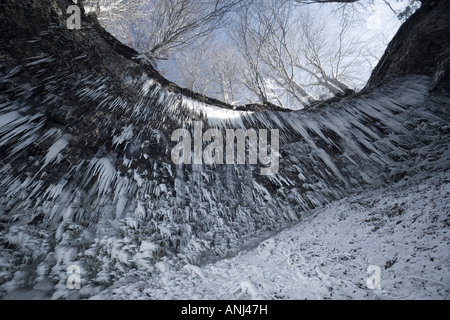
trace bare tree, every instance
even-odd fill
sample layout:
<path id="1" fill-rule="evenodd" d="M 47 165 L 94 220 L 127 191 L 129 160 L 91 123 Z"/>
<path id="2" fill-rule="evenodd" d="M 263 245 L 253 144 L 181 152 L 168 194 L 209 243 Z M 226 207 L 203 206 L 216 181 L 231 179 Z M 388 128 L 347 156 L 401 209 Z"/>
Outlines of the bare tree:
<path id="1" fill-rule="evenodd" d="M 269 102 L 266 86 L 266 80 L 263 75 L 264 67 L 261 57 L 259 53 L 265 45 L 266 35 L 260 35 L 251 21 L 252 8 L 248 5 L 238 16 L 237 21 L 235 21 L 233 29 L 229 33 L 230 38 L 231 38 L 244 59 L 246 63 L 246 69 L 242 71 L 243 83 L 247 89 L 258 97 L 258 101 L 263 104 Z"/>
<path id="2" fill-rule="evenodd" d="M 364 67 L 370 59 L 366 55 L 363 41 L 353 32 L 349 35 L 352 23 L 347 17 L 342 16 L 339 25 L 331 27 L 317 15 L 311 14 L 308 9 L 295 7 L 291 1 L 254 1 L 246 11 L 242 11 L 235 23 L 235 28 L 231 35 L 244 58 L 248 68 L 247 77 L 243 77 L 248 88 L 259 96 L 261 102 L 269 101 L 283 106 L 282 101 L 297 101 L 296 104 L 308 105 L 318 100 L 317 95 L 344 95 L 352 92 L 351 79 L 358 76 L 356 70 Z M 273 83 L 278 90 L 273 90 Z"/>
<path id="3" fill-rule="evenodd" d="M 173 58 L 177 62 L 171 68 L 167 76 L 175 80 L 181 86 L 200 93 L 220 99 L 225 102 L 231 104 L 238 104 L 245 100 L 248 95 L 248 91 L 242 89 L 242 62 L 238 52 L 234 46 L 228 42 L 216 41 L 212 41 L 196 50 L 187 50 L 181 53 L 175 54 Z"/>
<path id="4" fill-rule="evenodd" d="M 204 95 L 209 95 L 211 87 L 211 78 L 208 68 L 204 62 L 207 57 L 205 50 L 187 50 L 176 54 L 172 57 L 177 61 L 171 67 L 165 75 L 167 76 L 181 86 L 186 88 L 192 91 L 200 93 Z"/>
<path id="5" fill-rule="evenodd" d="M 258 30 L 255 36 L 265 43 L 260 50 L 259 54 L 262 60 L 270 69 L 272 73 L 272 78 L 277 84 L 281 86 L 295 99 L 300 103 L 304 103 L 309 104 L 317 100 L 304 86 L 299 83 L 296 67 L 299 58 L 297 52 L 296 45 L 292 45 L 295 40 L 291 31 L 294 26 L 299 22 L 294 16 L 290 2 L 276 1 L 262 3 L 258 4 L 254 9 L 256 13 L 255 17 Z"/>
<path id="6" fill-rule="evenodd" d="M 341 9 L 344 8 L 346 9 L 350 7 L 355 11 L 359 11 L 360 8 L 366 9 L 368 5 L 374 4 L 376 0 L 295 0 L 293 1 L 300 5 L 305 5 L 321 3 L 334 3 L 341 4 Z M 395 15 L 399 20 L 404 22 L 407 18 L 413 14 L 420 6 L 423 0 L 407 0 L 407 2 L 403 9 L 399 10 L 394 8 L 392 4 L 396 2 L 400 2 L 403 0 L 378 0 L 384 3 Z"/>
<path id="7" fill-rule="evenodd" d="M 216 47 L 215 48 L 215 52 L 209 59 L 211 67 L 213 71 L 214 79 L 217 79 L 217 96 L 219 96 L 226 102 L 232 104 L 237 104 L 239 91 L 237 88 L 240 83 L 240 66 L 239 59 L 236 59 L 237 53 L 235 49 L 225 43 Z"/>
<path id="8" fill-rule="evenodd" d="M 200 44 L 215 30 L 220 26 L 227 14 L 241 5 L 241 1 L 237 0 L 149 0 L 145 1 L 131 0 L 96 0 L 93 6 L 99 18 L 115 36 L 133 47 L 153 60 L 166 59 L 173 52 L 182 50 L 195 44 Z"/>
<path id="9" fill-rule="evenodd" d="M 166 76 L 177 83 L 194 91 L 217 98 L 229 103 L 254 102 L 265 104 L 272 103 L 289 108 L 298 108 L 333 95 L 344 95 L 366 80 L 362 75 L 369 72 L 378 58 L 378 49 L 374 50 L 375 43 L 361 37 L 354 29 L 354 16 L 358 16 L 359 8 L 375 0 L 346 1 L 318 0 L 156 0 L 141 1 L 137 0 L 87 0 L 95 3 L 93 8 L 98 12 L 100 19 L 116 37 L 141 52 L 141 57 L 148 59 L 154 65 L 160 64 L 171 70 Z M 331 9 L 334 18 L 325 20 L 324 12 L 316 14 L 310 9 L 318 6 L 300 5 L 319 2 L 332 2 L 341 3 Z M 222 34 L 216 42 L 211 39 L 221 26 L 228 26 L 228 35 L 235 45 L 229 44 Z M 167 62 L 160 62 L 170 57 L 174 58 Z M 358 9 L 351 10 L 358 3 Z"/>
<path id="10" fill-rule="evenodd" d="M 353 32 L 349 35 L 352 22 L 343 16 L 335 34 L 333 38 L 327 37 L 324 26 L 327 25 L 316 16 L 309 14 L 303 14 L 298 32 L 302 41 L 301 52 L 301 57 L 293 63 L 296 67 L 310 75 L 315 82 L 313 85 L 320 86 L 325 88 L 335 95 L 341 95 L 353 90 L 345 81 L 358 76 L 364 66 L 365 56 L 368 52 L 364 49 L 373 39 L 368 39 L 362 40 L 359 35 Z"/>

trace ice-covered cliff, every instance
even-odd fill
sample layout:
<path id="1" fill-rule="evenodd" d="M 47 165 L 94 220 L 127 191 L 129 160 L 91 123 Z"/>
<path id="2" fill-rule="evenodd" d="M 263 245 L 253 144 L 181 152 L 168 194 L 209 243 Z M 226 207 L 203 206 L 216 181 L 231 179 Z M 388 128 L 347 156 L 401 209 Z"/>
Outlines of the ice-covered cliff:
<path id="1" fill-rule="evenodd" d="M 230 106 L 180 88 L 159 76 L 155 70 L 137 59 L 137 53 L 119 43 L 100 27 L 93 17 L 83 17 L 81 30 L 69 30 L 66 25 L 65 9 L 70 1 L 56 0 L 33 1 L 17 0 L 0 5 L 1 32 L 0 67 L 0 296 L 18 290 L 41 290 L 53 298 L 90 296 L 109 286 L 124 275 L 140 277 L 160 272 L 163 265 L 174 268 L 201 263 L 207 257 L 224 255 L 266 231 L 275 230 L 300 219 L 304 213 L 359 191 L 375 189 L 423 172 L 446 171 L 450 160 L 449 141 L 450 131 L 446 72 L 436 78 L 433 72 L 412 72 L 374 82 L 361 94 L 320 104 L 303 111 L 287 112 L 264 107 L 235 110 Z M 184 128 L 192 132 L 197 121 L 202 121 L 203 130 L 216 127 L 225 135 L 226 129 L 278 129 L 280 134 L 280 170 L 274 175 L 260 175 L 260 165 L 174 165 L 170 152 L 176 143 L 170 140 L 174 130 Z M 71 265 L 79 265 L 84 276 L 82 291 L 70 291 L 66 286 L 66 268 Z M 440 15 L 433 11 L 435 18 L 444 19 L 448 13 Z"/>

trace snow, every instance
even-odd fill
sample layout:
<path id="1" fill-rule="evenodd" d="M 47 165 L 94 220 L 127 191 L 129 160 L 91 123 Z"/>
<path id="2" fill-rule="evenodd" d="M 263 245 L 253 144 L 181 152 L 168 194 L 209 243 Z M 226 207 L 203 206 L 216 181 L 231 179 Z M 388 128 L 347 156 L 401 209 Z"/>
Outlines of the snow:
<path id="1" fill-rule="evenodd" d="M 183 97 L 181 102 L 182 107 L 188 109 L 196 115 L 203 115 L 207 119 L 210 126 L 214 128 L 226 128 L 228 124 L 235 128 L 240 128 L 244 129 L 246 128 L 241 119 L 247 116 L 253 114 L 253 112 L 240 111 L 230 110 L 218 107 L 212 106 L 202 102 L 191 99 L 192 98 Z"/>
<path id="2" fill-rule="evenodd" d="M 158 246 L 155 244 L 151 242 L 146 241 L 142 241 L 139 251 L 143 252 L 148 251 L 154 252 L 155 251 L 158 249 Z"/>
<path id="3" fill-rule="evenodd" d="M 142 292 L 139 298 L 150 299 L 189 299 L 195 296 L 200 299 L 450 299 L 450 253 L 448 249 L 450 244 L 450 173 L 437 174 L 422 181 L 417 178 L 372 192 L 363 192 L 312 211 L 297 224 L 263 241 L 254 249 L 240 251 L 235 257 L 200 266 L 185 265 L 186 272 L 169 269 L 167 263 L 158 262 L 156 266 L 164 275 L 164 279 L 159 273 L 150 279 L 133 282 L 122 278 L 114 287 L 114 296 L 109 288 L 98 294 L 94 299 L 122 299 L 137 298 L 129 293 Z M 367 285 L 368 271 L 375 266 L 381 269 L 381 288 L 372 290 Z"/>

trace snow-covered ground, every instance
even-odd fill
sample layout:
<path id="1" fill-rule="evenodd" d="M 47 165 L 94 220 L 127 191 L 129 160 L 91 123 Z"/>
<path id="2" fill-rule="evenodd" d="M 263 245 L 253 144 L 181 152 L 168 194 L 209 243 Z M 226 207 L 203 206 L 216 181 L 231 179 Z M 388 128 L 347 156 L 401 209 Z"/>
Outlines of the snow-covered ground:
<path id="1" fill-rule="evenodd" d="M 236 256 L 200 266 L 187 265 L 181 270 L 171 270 L 169 265 L 161 263 L 157 266 L 160 272 L 151 278 L 143 280 L 124 278 L 108 289 L 93 297 L 95 299 L 450 299 L 450 174 L 446 171 L 430 176 L 416 177 L 379 190 L 363 192 L 308 213 L 299 223 L 263 241 L 252 249 L 240 251 Z M 380 272 L 380 289 L 372 288 L 377 274 L 377 268 Z"/>

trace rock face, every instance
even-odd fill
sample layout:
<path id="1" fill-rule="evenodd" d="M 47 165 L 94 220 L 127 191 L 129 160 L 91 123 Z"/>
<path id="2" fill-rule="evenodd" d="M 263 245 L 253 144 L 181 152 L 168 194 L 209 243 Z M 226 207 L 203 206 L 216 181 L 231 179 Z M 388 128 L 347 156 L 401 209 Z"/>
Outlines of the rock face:
<path id="1" fill-rule="evenodd" d="M 434 78 L 432 86 L 436 88 L 443 86 L 448 90 L 450 86 L 450 2 L 443 0 L 424 0 L 420 9 L 402 25 L 396 35 L 388 46 L 384 55 L 373 72 L 371 78 L 368 82 L 368 87 L 371 88 L 403 75 L 416 74 L 428 75 Z"/>
<path id="2" fill-rule="evenodd" d="M 235 110 L 230 106 L 180 88 L 161 77 L 154 69 L 136 59 L 137 53 L 116 41 L 91 17 L 83 16 L 81 31 L 66 28 L 66 8 L 73 2 L 63 0 L 15 1 L 0 5 L 0 164 L 0 273 L 1 295 L 7 296 L 19 290 L 41 291 L 53 298 L 89 296 L 114 283 L 125 274 L 139 277 L 188 264 L 199 264 L 209 255 L 224 255 L 251 238 L 299 220 L 309 210 L 361 190 L 385 185 L 423 171 L 446 170 L 449 159 L 448 94 L 445 90 L 445 75 L 433 82 L 435 66 L 414 68 L 415 57 L 404 58 L 405 38 L 426 34 L 425 26 L 418 31 L 414 27 L 422 17 L 432 13 L 437 25 L 448 23 L 445 12 L 440 15 L 428 4 L 413 17 L 408 28 L 404 27 L 389 48 L 389 52 L 377 68 L 366 91 L 356 96 L 322 104 L 306 111 L 286 112 L 255 105 L 251 110 Z M 196 123 L 202 123 L 203 129 L 216 128 L 225 135 L 227 129 L 278 129 L 280 136 L 280 165 L 276 175 L 260 175 L 261 164 L 225 165 L 175 165 L 171 160 L 172 133 L 181 127 L 193 133 Z M 67 266 L 79 265 L 83 275 L 82 291 L 70 291 L 67 287 Z M 434 48 L 429 62 L 440 61 Z M 438 83 L 441 91 L 429 93 Z M 410 54 L 415 42 L 409 42 Z"/>

